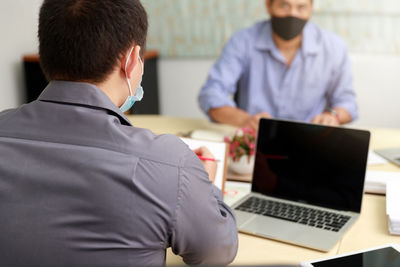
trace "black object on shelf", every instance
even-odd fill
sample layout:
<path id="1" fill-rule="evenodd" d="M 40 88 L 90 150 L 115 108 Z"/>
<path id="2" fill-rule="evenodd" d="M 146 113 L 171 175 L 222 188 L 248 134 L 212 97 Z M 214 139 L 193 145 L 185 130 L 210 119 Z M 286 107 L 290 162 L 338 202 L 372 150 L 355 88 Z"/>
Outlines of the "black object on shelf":
<path id="1" fill-rule="evenodd" d="M 45 77 L 41 69 L 39 62 L 39 55 L 26 55 L 23 59 L 23 63 L 25 78 L 25 97 L 26 95 L 25 104 L 36 100 L 48 84 L 48 82 Z"/>
<path id="2" fill-rule="evenodd" d="M 152 115 L 160 114 L 159 102 L 158 81 L 158 53 L 155 51 L 148 51 L 145 56 L 145 68 L 143 77 L 142 84 L 144 91 L 144 97 L 140 102 L 136 102 L 130 110 L 130 114 L 154 114 Z"/>
<path id="3" fill-rule="evenodd" d="M 130 111 L 131 114 L 146 114 L 155 115 L 160 114 L 158 84 L 158 68 L 157 70 L 158 55 L 158 51 L 148 51 L 145 56 L 145 69 L 142 84 L 144 91 L 144 98 L 139 102 L 135 103 L 134 107 Z M 32 55 L 27 55 L 23 57 L 23 61 L 25 77 L 25 94 L 26 96 L 25 103 L 31 102 L 37 99 L 48 83 L 41 69 L 39 61 L 39 55 L 36 54 Z"/>

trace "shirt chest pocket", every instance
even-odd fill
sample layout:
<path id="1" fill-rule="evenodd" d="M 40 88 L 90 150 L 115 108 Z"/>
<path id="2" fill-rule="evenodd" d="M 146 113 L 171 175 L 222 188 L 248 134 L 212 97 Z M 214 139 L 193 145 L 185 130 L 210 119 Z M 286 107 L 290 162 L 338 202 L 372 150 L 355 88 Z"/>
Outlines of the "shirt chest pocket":
<path id="1" fill-rule="evenodd" d="M 296 97 L 297 101 L 295 106 L 298 113 L 301 114 L 301 117 L 306 118 L 312 113 L 318 113 L 322 112 L 326 104 L 327 96 L 327 90 L 328 86 L 321 78 L 314 76 L 312 79 L 308 78 L 309 79 L 304 80 L 303 84 L 299 86 L 298 90 L 296 93 Z"/>

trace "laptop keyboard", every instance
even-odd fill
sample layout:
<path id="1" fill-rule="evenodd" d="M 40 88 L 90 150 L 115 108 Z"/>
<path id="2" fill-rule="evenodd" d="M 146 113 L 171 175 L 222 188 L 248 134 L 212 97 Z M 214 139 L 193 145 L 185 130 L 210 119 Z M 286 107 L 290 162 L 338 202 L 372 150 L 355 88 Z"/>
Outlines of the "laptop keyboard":
<path id="1" fill-rule="evenodd" d="M 255 197 L 251 197 L 244 202 L 239 206 L 234 209 L 237 210 L 256 214 L 281 219 L 313 227 L 330 231 L 337 232 L 342 228 L 351 217 L 321 210 L 299 206 L 265 199 Z"/>

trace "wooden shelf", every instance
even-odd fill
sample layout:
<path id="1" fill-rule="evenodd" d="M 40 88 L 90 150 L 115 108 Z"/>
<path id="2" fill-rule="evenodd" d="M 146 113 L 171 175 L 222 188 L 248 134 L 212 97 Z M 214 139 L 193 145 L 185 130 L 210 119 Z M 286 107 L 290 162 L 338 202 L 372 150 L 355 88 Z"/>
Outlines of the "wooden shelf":
<path id="1" fill-rule="evenodd" d="M 26 62 L 30 62 L 34 63 L 39 62 L 40 56 L 39 58 L 39 54 L 27 54 L 23 56 L 23 61 Z M 144 60 L 148 60 L 156 58 L 159 56 L 159 52 L 155 50 L 149 50 L 145 52 Z"/>

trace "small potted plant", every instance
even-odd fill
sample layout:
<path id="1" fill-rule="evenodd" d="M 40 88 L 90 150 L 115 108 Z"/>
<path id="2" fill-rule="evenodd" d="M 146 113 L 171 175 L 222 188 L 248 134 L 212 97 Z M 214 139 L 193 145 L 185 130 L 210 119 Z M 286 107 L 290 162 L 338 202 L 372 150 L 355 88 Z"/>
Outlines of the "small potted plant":
<path id="1" fill-rule="evenodd" d="M 255 153 L 256 141 L 256 134 L 254 130 L 250 128 L 243 128 L 237 130 L 232 138 L 225 137 L 225 142 L 229 144 L 229 168 L 234 172 L 240 174 L 250 174 L 253 170 Z"/>

